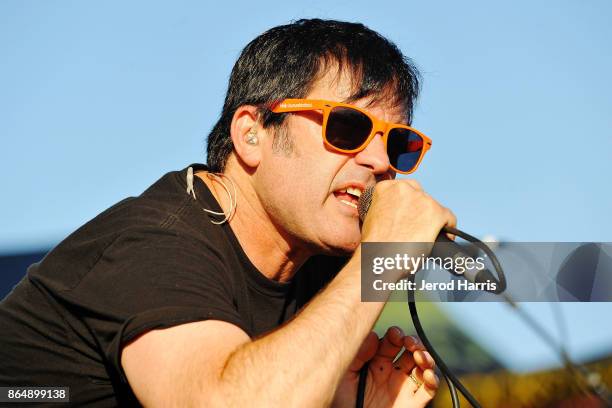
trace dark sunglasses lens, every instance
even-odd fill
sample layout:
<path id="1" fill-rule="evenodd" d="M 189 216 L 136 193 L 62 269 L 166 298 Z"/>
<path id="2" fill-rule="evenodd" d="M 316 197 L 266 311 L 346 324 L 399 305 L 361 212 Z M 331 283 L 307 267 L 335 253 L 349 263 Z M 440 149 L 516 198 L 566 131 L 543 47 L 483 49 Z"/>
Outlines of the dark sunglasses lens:
<path id="1" fill-rule="evenodd" d="M 334 107 L 330 112 L 326 128 L 326 140 L 332 145 L 340 149 L 347 150 L 354 150 L 361 146 L 367 139 L 371 132 L 373 124 L 369 117 L 355 109 L 343 107 Z"/>
<path id="2" fill-rule="evenodd" d="M 395 128 L 390 130 L 387 143 L 387 152 L 392 166 L 401 171 L 408 172 L 412 170 L 417 164 L 422 153 L 424 141 L 420 135 L 410 130 L 401 128 Z"/>

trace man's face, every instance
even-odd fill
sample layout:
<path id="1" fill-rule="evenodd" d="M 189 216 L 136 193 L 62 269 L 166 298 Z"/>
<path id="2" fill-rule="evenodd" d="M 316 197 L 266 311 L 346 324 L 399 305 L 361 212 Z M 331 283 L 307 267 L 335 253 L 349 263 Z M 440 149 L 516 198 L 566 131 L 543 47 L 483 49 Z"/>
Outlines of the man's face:
<path id="1" fill-rule="evenodd" d="M 349 194 L 353 188 L 360 190 L 380 180 L 394 177 L 381 134 L 376 135 L 364 150 L 356 154 L 347 154 L 334 151 L 325 145 L 322 136 L 322 113 L 317 111 L 290 114 L 286 119 L 287 136 L 293 147 L 290 153 L 280 152 L 272 147 L 272 141 L 268 137 L 260 165 L 257 170 L 258 193 L 263 204 L 276 226 L 293 242 L 303 245 L 315 252 L 342 254 L 353 252 L 359 244 L 361 235 L 358 213 L 355 207 L 356 199 Z M 332 72 L 319 80 L 306 98 L 336 101 L 345 101 L 351 93 L 350 79 L 345 76 L 339 78 Z M 399 108 L 380 104 L 367 106 L 367 100 L 360 100 L 352 104 L 362 107 L 379 118 L 391 122 L 403 122 L 403 116 Z"/>

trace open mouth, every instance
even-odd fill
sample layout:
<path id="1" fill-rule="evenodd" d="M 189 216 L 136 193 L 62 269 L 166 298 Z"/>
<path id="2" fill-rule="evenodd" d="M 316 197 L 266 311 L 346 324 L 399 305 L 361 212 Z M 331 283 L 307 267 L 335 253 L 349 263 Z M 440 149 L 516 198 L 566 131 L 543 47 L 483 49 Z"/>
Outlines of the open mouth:
<path id="1" fill-rule="evenodd" d="M 355 209 L 359 208 L 358 207 L 358 202 L 362 192 L 359 188 L 353 187 L 349 187 L 347 188 L 338 190 L 334 192 L 335 197 L 342 203 Z"/>

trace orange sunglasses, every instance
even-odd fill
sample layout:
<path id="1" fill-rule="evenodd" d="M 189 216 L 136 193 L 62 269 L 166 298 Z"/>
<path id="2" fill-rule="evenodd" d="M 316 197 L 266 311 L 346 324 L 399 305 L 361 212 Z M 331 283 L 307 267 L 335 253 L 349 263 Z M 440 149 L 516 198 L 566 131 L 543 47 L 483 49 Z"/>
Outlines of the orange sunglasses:
<path id="1" fill-rule="evenodd" d="M 402 124 L 390 123 L 379 119 L 362 109 L 353 105 L 337 102 L 322 100 L 300 99 L 285 99 L 275 104 L 270 110 L 274 113 L 282 113 L 319 110 L 323 112 L 322 135 L 325 143 L 334 150 L 345 153 L 356 153 L 362 151 L 377 133 L 381 133 L 392 168 L 397 172 L 403 174 L 413 173 L 417 169 L 425 154 L 431 147 L 432 141 L 422 133 L 415 129 Z"/>

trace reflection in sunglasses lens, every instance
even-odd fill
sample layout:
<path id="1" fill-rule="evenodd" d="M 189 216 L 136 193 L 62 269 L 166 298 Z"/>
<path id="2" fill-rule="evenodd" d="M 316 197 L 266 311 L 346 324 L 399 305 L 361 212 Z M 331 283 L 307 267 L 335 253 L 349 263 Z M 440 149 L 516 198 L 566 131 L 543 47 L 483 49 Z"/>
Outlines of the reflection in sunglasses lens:
<path id="1" fill-rule="evenodd" d="M 366 115 L 354 109 L 343 107 L 334 107 L 330 112 L 326 128 L 326 137 L 328 142 L 339 149 L 350 150 L 356 149 L 362 145 L 370 134 L 372 127 L 372 122 Z"/>
<path id="2" fill-rule="evenodd" d="M 389 132 L 387 144 L 387 152 L 392 166 L 401 171 L 407 172 L 413 169 L 417 164 L 423 149 L 423 138 L 419 135 L 411 130 L 400 128 L 394 128 Z"/>

